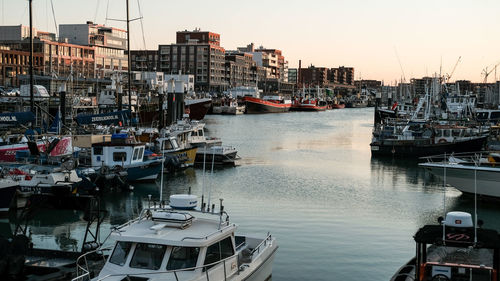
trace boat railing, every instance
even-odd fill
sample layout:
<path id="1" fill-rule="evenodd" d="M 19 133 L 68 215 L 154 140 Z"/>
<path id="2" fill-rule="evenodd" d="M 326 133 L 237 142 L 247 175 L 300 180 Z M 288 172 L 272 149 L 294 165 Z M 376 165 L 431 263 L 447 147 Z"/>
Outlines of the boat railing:
<path id="1" fill-rule="evenodd" d="M 71 280 L 74 281 L 82 281 L 89 280 L 92 278 L 91 273 L 92 275 L 92 270 L 90 269 L 89 260 L 91 256 L 95 256 L 98 255 L 102 258 L 103 262 L 103 266 L 106 261 L 106 254 L 105 256 L 103 252 L 110 251 L 114 248 L 111 246 L 106 246 L 108 247 L 101 248 L 95 249 L 97 250 L 90 251 L 78 257 L 76 261 L 76 277 Z"/>
<path id="2" fill-rule="evenodd" d="M 258 244 L 251 252 L 252 256 L 256 253 L 259 254 L 261 250 L 261 248 L 266 248 L 268 243 L 270 243 L 272 240 L 272 236 L 268 231 L 268 233 L 265 239 Z"/>
<path id="3" fill-rule="evenodd" d="M 93 254 L 95 254 L 105 249 L 103 248 L 84 254 L 77 259 L 77 270 L 76 277 L 70 281 L 88 281 L 92 279 L 96 281 L 107 280 L 111 278 L 115 279 L 118 278 L 125 280 L 132 276 L 149 276 L 153 277 L 161 274 L 162 275 L 169 274 L 169 276 L 174 277 L 176 281 L 179 281 L 182 273 L 186 273 L 193 272 L 201 269 L 205 276 L 207 281 L 210 281 L 211 275 L 213 280 L 228 280 L 229 277 L 240 272 L 240 258 L 238 253 L 224 259 L 212 263 L 194 267 L 171 270 L 150 272 L 122 273 L 106 275 L 100 278 L 93 279 L 92 272 L 89 266 L 88 257 Z M 112 247 L 106 247 L 105 250 L 111 250 Z M 219 272 L 222 268 L 223 272 Z M 222 267 L 218 266 L 222 265 Z"/>
<path id="4" fill-rule="evenodd" d="M 490 166 L 499 165 L 500 163 L 499 159 L 495 159 L 500 156 L 497 151 L 477 151 L 475 152 L 470 152 L 456 153 L 444 154 L 422 157 L 420 159 L 424 160 L 428 163 L 437 163 L 458 164 L 469 165 L 486 166 Z"/>

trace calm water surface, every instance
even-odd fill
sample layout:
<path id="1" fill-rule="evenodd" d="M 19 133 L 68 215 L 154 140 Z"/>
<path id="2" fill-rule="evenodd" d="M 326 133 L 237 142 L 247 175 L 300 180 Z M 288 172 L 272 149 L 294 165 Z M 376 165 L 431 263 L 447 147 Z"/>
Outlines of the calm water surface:
<path id="1" fill-rule="evenodd" d="M 388 280 L 397 269 L 414 255 L 413 233 L 423 224 L 435 222 L 437 217 L 443 213 L 443 190 L 441 182 L 417 167 L 416 161 L 371 160 L 370 148 L 373 108 L 361 109 L 346 109 L 315 113 L 298 112 L 283 114 L 228 116 L 206 116 L 208 135 L 221 137 L 224 144 L 236 147 L 242 159 L 236 168 L 215 169 L 213 176 L 208 172 L 205 178 L 201 169 L 191 169 L 165 178 L 163 194 L 185 193 L 191 187 L 193 193 L 201 195 L 203 180 L 211 192 L 212 203 L 222 198 L 232 221 L 238 224 L 240 232 L 263 234 L 270 232 L 277 238 L 280 247 L 274 263 L 272 280 Z M 71 250 L 80 247 L 85 225 L 80 212 L 54 210 L 41 212 L 39 217 L 31 222 L 34 241 L 37 246 Z M 106 195 L 105 206 L 109 213 L 103 227 L 103 237 L 109 233 L 109 227 L 124 222 L 137 214 L 145 203 L 147 195 L 159 196 L 159 186 L 152 184 L 135 185 L 135 191 Z M 446 193 L 446 209 L 472 211 L 474 200 L 449 187 Z M 499 207 L 494 203 L 479 202 L 479 217 L 485 220 L 485 226 L 500 229 Z"/>

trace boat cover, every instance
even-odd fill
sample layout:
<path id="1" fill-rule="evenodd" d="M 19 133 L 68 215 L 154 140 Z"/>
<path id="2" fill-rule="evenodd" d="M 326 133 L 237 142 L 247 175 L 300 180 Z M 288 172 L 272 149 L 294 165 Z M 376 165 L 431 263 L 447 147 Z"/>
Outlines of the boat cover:
<path id="1" fill-rule="evenodd" d="M 79 114 L 76 118 L 77 123 L 80 125 L 98 124 L 109 125 L 113 124 L 118 126 L 121 121 L 123 124 L 126 124 L 130 118 L 131 114 L 130 110 L 121 110 L 123 111 L 118 111 L 106 113 L 89 115 L 87 114 Z"/>
<path id="2" fill-rule="evenodd" d="M 468 228 L 446 227 L 446 245 L 461 247 L 466 247 L 474 244 L 474 227 Z M 414 237 L 415 241 L 418 243 L 433 244 L 442 244 L 443 227 L 440 225 L 426 225 L 418 230 Z M 500 240 L 498 232 L 494 230 L 478 228 L 477 231 L 477 247 L 482 248 L 488 248 L 493 249 L 500 248 Z"/>
<path id="3" fill-rule="evenodd" d="M 28 111 L 29 112 L 16 112 L 4 113 L 0 113 L 0 125 L 13 125 L 26 124 L 34 121 L 35 120 L 35 116 L 32 112 Z"/>

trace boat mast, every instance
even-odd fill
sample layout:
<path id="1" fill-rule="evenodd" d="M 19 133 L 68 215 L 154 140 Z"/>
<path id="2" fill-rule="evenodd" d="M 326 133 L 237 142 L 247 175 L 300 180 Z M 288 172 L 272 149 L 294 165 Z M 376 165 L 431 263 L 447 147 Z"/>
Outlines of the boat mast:
<path id="1" fill-rule="evenodd" d="M 129 109 L 132 113 L 131 89 L 131 63 L 130 44 L 130 33 L 129 22 L 130 24 L 129 15 L 129 0 L 126 0 L 126 4 L 127 22 L 127 62 L 128 82 L 128 97 Z"/>
<path id="2" fill-rule="evenodd" d="M 29 34 L 30 32 L 30 110 L 33 114 L 34 112 L 34 95 L 33 86 L 34 82 L 33 71 L 33 23 L 32 18 L 33 20 L 32 13 L 32 0 L 29 0 L 29 19 L 30 29 Z"/>

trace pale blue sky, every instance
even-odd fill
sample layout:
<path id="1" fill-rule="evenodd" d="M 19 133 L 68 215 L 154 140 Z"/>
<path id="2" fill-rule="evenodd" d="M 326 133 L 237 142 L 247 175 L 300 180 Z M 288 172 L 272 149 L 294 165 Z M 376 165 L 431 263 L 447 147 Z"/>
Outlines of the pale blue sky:
<path id="1" fill-rule="evenodd" d="M 179 30 L 199 28 L 221 34 L 221 45 L 227 49 L 234 49 L 252 42 L 270 48 L 281 49 L 291 67 L 297 67 L 299 58 L 305 66 L 312 64 L 325 67 L 352 66 L 356 68 L 356 78 L 384 80 L 387 85 L 403 77 L 396 52 L 399 56 L 406 79 L 432 74 L 440 71 L 441 60 L 443 73 L 450 73 L 459 56 L 463 57 L 452 79 L 482 80 L 481 71 L 486 67 L 490 68 L 500 61 L 500 16 L 500 1 L 477 1 L 453 0 L 429 1 L 386 0 L 372 1 L 355 0 L 347 1 L 338 0 L 228 1 L 194 1 L 140 0 L 147 48 L 156 49 L 158 44 L 167 44 L 175 42 L 175 32 Z M 125 18 L 125 0 L 53 0 L 57 23 L 82 23 L 88 20 L 104 23 L 107 9 L 109 18 Z M 28 24 L 27 0 L 1 0 L 1 24 L 9 25 Z M 35 26 L 40 29 L 54 31 L 50 0 L 33 0 Z M 131 22 L 132 48 L 144 48 L 140 21 Z M 130 0 L 131 17 L 139 16 L 137 0 Z M 125 27 L 124 23 L 108 21 L 108 25 Z M 494 81 L 494 70 L 489 77 L 489 81 Z M 500 77 L 500 65 L 496 76 Z"/>

